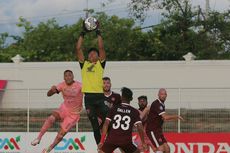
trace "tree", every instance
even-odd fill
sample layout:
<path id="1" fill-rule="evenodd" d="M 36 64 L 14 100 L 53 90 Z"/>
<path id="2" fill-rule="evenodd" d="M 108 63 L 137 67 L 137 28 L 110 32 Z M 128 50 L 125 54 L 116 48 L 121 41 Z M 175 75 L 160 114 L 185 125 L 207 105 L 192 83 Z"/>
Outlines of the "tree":
<path id="1" fill-rule="evenodd" d="M 155 59 L 160 60 L 177 60 L 182 58 L 182 56 L 188 52 L 194 52 L 196 51 L 194 45 L 198 44 L 195 41 L 194 37 L 196 36 L 194 32 L 191 28 L 194 24 L 194 22 L 193 18 L 195 17 L 196 13 L 192 11 L 191 5 L 188 1 L 184 0 L 185 1 L 181 2 L 177 0 L 169 1 L 165 0 L 159 1 L 149 1 L 147 0 L 147 2 L 143 4 L 142 8 L 140 2 L 141 1 L 135 1 L 134 5 L 133 3 L 134 8 L 132 9 L 140 8 L 136 12 L 140 15 L 136 17 L 141 17 L 143 13 L 143 8 L 147 8 L 150 9 L 149 7 L 153 5 L 153 3 L 158 4 L 154 6 L 156 6 L 159 8 L 165 9 L 167 11 L 163 13 L 164 18 L 161 23 L 153 28 L 149 33 L 150 37 L 152 37 L 156 45 L 158 45 L 157 48 L 155 55 Z M 146 6 L 145 5 L 148 5 L 148 7 Z"/>
<path id="2" fill-rule="evenodd" d="M 1 33 L 0 36 L 0 50 L 2 50 L 5 46 L 6 40 L 9 35 L 9 34 L 5 32 L 6 33 Z"/>
<path id="3" fill-rule="evenodd" d="M 151 37 L 155 37 L 159 41 L 161 45 L 156 54 L 156 59 L 165 60 L 177 60 L 182 58 L 182 55 L 188 52 L 192 52 L 197 55 L 197 59 L 216 59 L 229 57 L 229 40 L 229 11 L 224 13 L 214 12 L 216 11 L 211 12 L 207 18 L 200 8 L 192 8 L 188 0 L 132 0 L 130 4 L 131 12 L 135 18 L 143 22 L 147 11 L 151 9 L 162 9 L 164 10 L 162 22 L 157 26 L 150 32 Z"/>
<path id="4" fill-rule="evenodd" d="M 208 17 L 206 21 L 206 26 L 204 26 L 205 32 L 206 30 L 208 34 L 213 41 L 214 43 L 210 45 L 215 45 L 213 49 L 217 54 L 217 58 L 221 59 L 225 59 L 230 57 L 230 34 L 229 36 L 230 30 L 230 10 L 227 11 L 222 13 L 215 11 L 210 12 Z"/>
<path id="5" fill-rule="evenodd" d="M 163 20 L 159 24 L 154 26 L 150 31 L 142 31 L 140 26 L 136 26 L 135 20 L 131 18 L 119 18 L 117 15 L 109 16 L 102 12 L 98 12 L 93 15 L 100 21 L 100 29 L 101 29 L 108 60 L 181 60 L 183 55 L 189 52 L 194 53 L 198 59 L 230 59 L 230 40 L 229 36 L 230 28 L 230 11 L 222 13 L 213 11 L 206 17 L 200 8 L 192 8 L 188 0 L 145 0 L 141 1 L 137 0 L 133 1 L 134 10 L 138 8 L 137 12 L 143 10 L 138 7 L 143 7 L 145 12 L 148 9 L 160 8 L 164 9 Z M 75 44 L 82 29 L 82 25 L 83 19 L 78 20 L 75 24 L 60 26 L 55 19 L 51 19 L 45 22 L 40 22 L 38 25 L 32 26 L 30 22 L 21 17 L 19 20 L 18 26 L 24 29 L 22 36 L 12 36 L 8 34 L 1 34 L 0 41 L 0 62 L 9 62 L 11 57 L 20 54 L 25 58 L 25 61 L 75 61 Z M 95 32 L 90 32 L 85 35 L 83 49 L 87 50 L 92 47 L 97 47 L 97 38 Z M 7 38 L 14 38 L 14 43 L 10 45 L 5 44 Z"/>
<path id="6" fill-rule="evenodd" d="M 61 26 L 57 23 L 55 19 L 51 19 L 46 22 L 40 22 L 37 26 L 33 26 L 25 19 L 21 18 L 18 26 L 24 29 L 23 35 L 21 37 L 17 36 L 11 36 L 15 39 L 15 43 L 5 48 L 4 49 L 4 56 L 6 57 L 5 61 L 10 61 L 10 57 L 12 57 L 16 54 L 21 54 L 25 59 L 25 61 L 76 61 L 75 52 L 75 44 L 82 29 L 82 24 L 83 20 L 81 19 L 74 24 L 70 25 Z M 145 52 L 152 52 L 151 46 L 149 46 L 148 51 L 142 51 L 146 49 L 146 45 L 143 45 L 142 42 L 147 42 L 147 35 L 141 31 L 135 30 L 137 28 L 133 19 L 120 18 L 116 16 L 109 16 L 102 12 L 95 14 L 95 17 L 98 18 L 101 24 L 100 27 L 104 41 L 105 47 L 107 54 L 108 60 L 134 60 L 145 59 Z M 89 49 L 89 48 L 97 46 L 97 38 L 95 32 L 91 32 L 86 34 L 83 47 L 85 51 Z"/>

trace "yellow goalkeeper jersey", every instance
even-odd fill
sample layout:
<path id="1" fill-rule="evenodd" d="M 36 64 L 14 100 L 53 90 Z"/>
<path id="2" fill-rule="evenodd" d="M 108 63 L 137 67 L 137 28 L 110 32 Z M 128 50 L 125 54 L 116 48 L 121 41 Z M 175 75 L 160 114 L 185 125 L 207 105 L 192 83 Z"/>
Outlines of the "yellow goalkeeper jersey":
<path id="1" fill-rule="evenodd" d="M 102 63 L 99 59 L 96 63 L 92 63 L 86 60 L 82 63 L 80 62 L 81 69 L 82 81 L 82 92 L 85 93 L 103 93 L 103 82 L 102 80 L 104 72 L 105 62 L 106 61 L 102 61 Z"/>

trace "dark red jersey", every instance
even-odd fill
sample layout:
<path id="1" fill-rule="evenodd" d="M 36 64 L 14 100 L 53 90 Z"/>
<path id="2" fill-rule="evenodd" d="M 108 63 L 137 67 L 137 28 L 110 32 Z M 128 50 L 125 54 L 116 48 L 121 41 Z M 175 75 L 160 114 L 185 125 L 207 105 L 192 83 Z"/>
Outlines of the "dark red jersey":
<path id="1" fill-rule="evenodd" d="M 122 103 L 120 104 L 115 106 L 111 108 L 107 116 L 106 120 L 109 120 L 111 124 L 111 127 L 108 133 L 106 140 L 107 143 L 111 143 L 120 145 L 130 143 L 132 143 L 132 136 L 133 126 L 137 124 L 137 123 L 141 123 L 140 114 L 139 116 L 139 111 L 128 104 L 124 103 Z"/>
<path id="2" fill-rule="evenodd" d="M 151 105 L 147 120 L 147 124 L 146 131 L 157 131 L 161 132 L 162 131 L 163 119 L 161 115 L 165 113 L 165 107 L 164 103 L 163 103 L 158 99 L 154 101 L 153 102 Z"/>
<path id="3" fill-rule="evenodd" d="M 116 93 L 112 91 L 111 94 L 112 95 L 106 96 L 105 94 L 105 105 L 106 105 L 110 108 L 115 105 L 117 105 L 121 103 L 121 98 L 120 94 Z"/>

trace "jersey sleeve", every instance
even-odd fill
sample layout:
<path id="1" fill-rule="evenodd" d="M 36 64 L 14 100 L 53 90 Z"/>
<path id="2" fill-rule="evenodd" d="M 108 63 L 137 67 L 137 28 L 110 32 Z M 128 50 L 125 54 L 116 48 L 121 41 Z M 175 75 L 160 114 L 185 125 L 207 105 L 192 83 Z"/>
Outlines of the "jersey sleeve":
<path id="1" fill-rule="evenodd" d="M 64 82 L 60 83 L 56 86 L 57 90 L 57 93 L 61 92 L 63 88 L 63 83 Z"/>
<path id="2" fill-rule="evenodd" d="M 156 112 L 157 112 L 158 115 L 161 115 L 165 113 L 165 108 L 160 104 L 159 104 L 154 107 Z"/>

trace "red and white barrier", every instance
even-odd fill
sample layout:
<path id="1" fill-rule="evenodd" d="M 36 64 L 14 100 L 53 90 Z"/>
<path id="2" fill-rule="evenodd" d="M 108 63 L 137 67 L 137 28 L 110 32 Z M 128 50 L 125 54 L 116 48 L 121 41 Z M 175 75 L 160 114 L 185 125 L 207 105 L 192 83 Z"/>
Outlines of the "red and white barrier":
<path id="1" fill-rule="evenodd" d="M 230 153 L 230 133 L 181 133 L 183 134 L 175 133 L 165 133 L 165 136 L 171 149 L 171 153 Z M 55 132 L 49 132 L 45 134 L 42 140 L 39 145 L 35 146 L 35 147 L 30 145 L 30 142 L 36 137 L 38 133 L 14 132 L 0 132 L 0 153 L 41 153 L 42 149 L 46 147 L 51 144 L 55 137 L 57 133 Z M 92 132 L 71 132 L 66 135 L 63 140 L 57 146 L 51 153 L 97 153 L 97 147 Z M 134 135 L 135 139 L 137 139 L 137 135 L 135 132 Z M 117 153 L 120 151 L 115 151 Z"/>
<path id="2" fill-rule="evenodd" d="M 172 153 L 230 153 L 230 133 L 180 133 L 182 134 L 174 133 L 166 133 L 165 136 L 169 143 L 168 143 L 170 147 Z"/>

